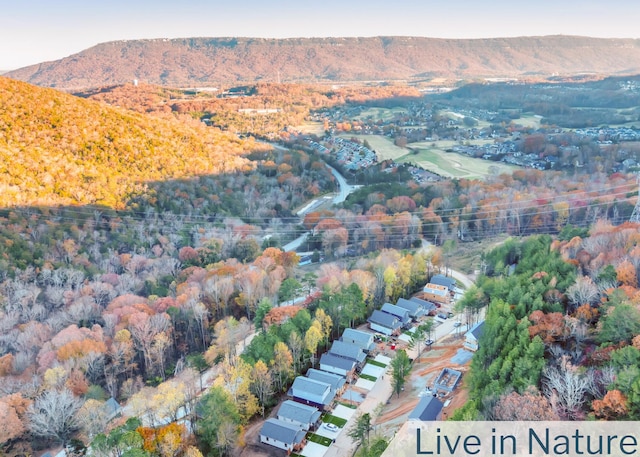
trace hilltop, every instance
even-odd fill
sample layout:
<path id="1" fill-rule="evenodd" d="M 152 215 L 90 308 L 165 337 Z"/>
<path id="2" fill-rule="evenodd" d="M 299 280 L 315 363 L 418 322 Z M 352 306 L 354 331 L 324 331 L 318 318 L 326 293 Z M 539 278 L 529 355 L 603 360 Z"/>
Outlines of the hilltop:
<path id="1" fill-rule="evenodd" d="M 436 77 L 468 79 L 476 78 L 527 77 L 589 73 L 608 75 L 640 73 L 640 39 L 607 39 L 561 35 L 552 36 L 479 39 L 444 39 L 417 37 L 329 38 L 262 39 L 258 38 L 199 38 L 132 40 L 103 43 L 57 61 L 46 62 L 9 72 L 6 76 L 39 85 L 71 90 L 130 82 L 135 79 L 148 83 L 172 86 L 200 86 L 262 81 L 300 82 L 305 81 L 351 81 L 428 79 Z"/>
<path id="2" fill-rule="evenodd" d="M 42 88 L 0 76 L 0 206 L 40 204 L 52 205 L 67 204 L 100 204 L 119 207 L 126 198 L 145 189 L 149 182 L 234 171 L 249 164 L 243 155 L 256 145 L 251 141 L 243 141 L 191 119 L 179 119 L 171 115 L 153 117 L 66 94 L 56 90 Z"/>

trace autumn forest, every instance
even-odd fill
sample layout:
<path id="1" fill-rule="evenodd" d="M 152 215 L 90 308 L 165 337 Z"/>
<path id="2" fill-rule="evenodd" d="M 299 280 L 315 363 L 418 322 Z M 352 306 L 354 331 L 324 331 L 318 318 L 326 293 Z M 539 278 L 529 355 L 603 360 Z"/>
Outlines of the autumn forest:
<path id="1" fill-rule="evenodd" d="M 454 268 L 477 279 L 456 304 L 456 313 L 473 317 L 486 309 L 485 331 L 464 382 L 470 399 L 452 415 L 452 420 L 639 420 L 640 414 L 640 224 L 631 220 L 638 200 L 637 142 L 583 137 L 556 124 L 552 115 L 538 128 L 523 124 L 511 105 L 488 120 L 473 110 L 464 114 L 481 122 L 456 122 L 442 114 L 448 109 L 460 109 L 467 88 L 448 97 L 428 98 L 414 86 L 397 83 L 375 85 L 251 84 L 216 94 L 142 84 L 104 87 L 71 94 L 0 77 L 0 417 L 0 455 L 25 456 L 63 447 L 75 455 L 155 457 L 241 455 L 247 431 L 282 401 L 296 376 L 306 373 L 344 329 L 362 326 L 374 310 L 420 291 L 432 274 Z M 484 177 L 448 178 L 387 157 L 356 169 L 326 139 L 342 135 L 361 159 L 372 147 L 364 133 L 372 132 L 410 156 L 412 143 L 446 141 L 465 147 L 480 138 L 497 147 L 513 143 L 513 154 L 532 154 L 547 167 L 518 167 L 509 173 L 488 172 Z M 488 239 L 492 248 L 476 253 L 469 264 L 456 263 L 462 252 Z M 344 201 L 331 200 L 344 186 L 339 177 L 354 186 Z M 401 114 L 375 119 L 364 110 L 388 113 L 397 108 Z"/>

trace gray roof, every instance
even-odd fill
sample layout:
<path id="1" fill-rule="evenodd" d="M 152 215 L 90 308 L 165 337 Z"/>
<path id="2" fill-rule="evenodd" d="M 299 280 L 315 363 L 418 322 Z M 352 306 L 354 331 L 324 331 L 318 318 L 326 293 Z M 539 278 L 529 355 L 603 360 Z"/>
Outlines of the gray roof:
<path id="1" fill-rule="evenodd" d="M 482 321 L 477 323 L 472 327 L 465 333 L 465 338 L 469 335 L 473 335 L 473 336 L 477 341 L 482 334 L 484 329 L 484 321 Z"/>
<path id="2" fill-rule="evenodd" d="M 366 358 L 366 355 L 363 351 L 361 347 L 351 343 L 335 340 L 332 345 L 328 352 L 333 355 L 344 358 L 357 361 L 359 363 L 363 362 Z"/>
<path id="3" fill-rule="evenodd" d="M 432 276 L 430 283 L 445 286 L 450 289 L 452 289 L 456 284 L 456 280 L 453 278 L 445 276 L 441 274 L 437 274 Z"/>
<path id="4" fill-rule="evenodd" d="M 351 371 L 355 367 L 356 361 L 352 359 L 349 359 L 337 356 L 330 353 L 323 353 L 320 359 L 320 366 L 325 365 L 337 368 L 343 370 L 347 371 Z"/>
<path id="5" fill-rule="evenodd" d="M 373 342 L 373 334 L 354 329 L 348 328 L 344 330 L 342 335 L 341 340 L 347 340 L 352 341 L 357 344 L 364 349 L 367 349 Z"/>
<path id="6" fill-rule="evenodd" d="M 336 391 L 342 388 L 347 380 L 344 377 L 337 374 L 332 373 L 321 370 L 311 368 L 307 371 L 306 375 L 308 378 L 330 384 L 332 390 Z"/>
<path id="7" fill-rule="evenodd" d="M 115 415 L 119 413 L 122 409 L 122 408 L 118 402 L 112 397 L 110 397 L 105 403 L 103 406 L 104 410 L 107 414 L 108 415 Z"/>
<path id="8" fill-rule="evenodd" d="M 330 385 L 326 383 L 314 380 L 301 376 L 297 376 L 294 381 L 291 388 L 294 391 L 307 392 L 313 395 L 319 396 L 323 395 L 328 388 L 330 391 Z"/>
<path id="9" fill-rule="evenodd" d="M 397 317 L 379 310 L 374 310 L 368 320 L 368 322 L 377 324 L 390 329 L 396 329 L 400 328 L 402 324 Z"/>
<path id="10" fill-rule="evenodd" d="M 389 303 L 385 303 L 380 310 L 386 313 L 391 314 L 399 318 L 402 322 L 406 322 L 410 320 L 409 310 Z"/>
<path id="11" fill-rule="evenodd" d="M 409 419 L 419 420 L 424 421 L 431 421 L 436 420 L 439 414 L 443 407 L 443 403 L 434 396 L 429 395 L 421 398 L 418 404 L 410 414 Z"/>
<path id="12" fill-rule="evenodd" d="M 424 300 L 417 297 L 413 297 L 409 299 L 410 302 L 414 302 L 419 304 L 423 306 L 426 311 L 428 311 L 436 309 L 437 307 L 435 304 L 429 301 Z"/>
<path id="13" fill-rule="evenodd" d="M 301 443 L 306 435 L 305 431 L 296 426 L 274 418 L 271 418 L 266 420 L 260 431 L 260 435 L 291 445 Z"/>
<path id="14" fill-rule="evenodd" d="M 408 300 L 403 298 L 399 298 L 397 302 L 396 306 L 408 310 L 412 317 L 419 317 L 425 314 L 425 307 L 421 304 L 417 302 Z"/>
<path id="15" fill-rule="evenodd" d="M 277 412 L 278 419 L 286 418 L 301 424 L 313 424 L 317 422 L 321 414 L 317 408 L 290 400 L 286 400 L 281 405 Z"/>

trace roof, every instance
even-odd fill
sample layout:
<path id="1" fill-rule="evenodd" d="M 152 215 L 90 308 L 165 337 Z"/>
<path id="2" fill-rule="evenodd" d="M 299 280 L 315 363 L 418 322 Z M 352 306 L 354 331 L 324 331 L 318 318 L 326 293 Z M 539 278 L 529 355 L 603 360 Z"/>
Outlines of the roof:
<path id="1" fill-rule="evenodd" d="M 122 409 L 119 403 L 112 397 L 105 402 L 105 403 L 103 407 L 105 412 L 109 415 L 114 415 L 119 413 Z"/>
<path id="2" fill-rule="evenodd" d="M 317 422 L 321 414 L 317 408 L 290 400 L 286 400 L 281 404 L 277 414 L 279 419 L 283 417 L 302 424 L 312 424 Z"/>
<path id="3" fill-rule="evenodd" d="M 323 353 L 320 359 L 320 366 L 325 365 L 337 368 L 346 371 L 350 371 L 355 367 L 356 361 L 352 359 L 343 358 L 330 353 Z"/>
<path id="4" fill-rule="evenodd" d="M 348 339 L 366 346 L 373 342 L 373 335 L 370 333 L 361 331 L 354 329 L 348 328 L 344 330 L 341 339 L 342 340 Z"/>
<path id="5" fill-rule="evenodd" d="M 465 333 L 465 339 L 469 336 L 473 336 L 477 341 L 482 334 L 484 329 L 484 321 L 482 321 L 477 323 L 472 327 Z"/>
<path id="6" fill-rule="evenodd" d="M 297 444 L 302 442 L 306 434 L 306 432 L 298 427 L 278 419 L 271 418 L 266 420 L 261 429 L 260 435 L 265 436 L 277 441 L 287 444 Z"/>
<path id="7" fill-rule="evenodd" d="M 437 307 L 435 304 L 429 301 L 424 300 L 417 297 L 413 297 L 408 300 L 411 302 L 415 302 L 424 306 L 425 310 L 428 311 L 436 309 Z"/>
<path id="8" fill-rule="evenodd" d="M 368 322 L 380 325 L 387 328 L 392 329 L 396 329 L 400 328 L 402 324 L 397 317 L 379 310 L 374 310 L 368 320 Z"/>
<path id="9" fill-rule="evenodd" d="M 449 292 L 446 286 L 436 285 L 438 284 L 436 284 L 429 283 L 424 286 L 424 292 L 439 296 L 446 296 L 450 293 Z"/>
<path id="10" fill-rule="evenodd" d="M 430 283 L 447 287 L 448 289 L 452 289 L 456 284 L 456 280 L 453 278 L 445 276 L 441 274 L 437 274 L 432 276 Z"/>
<path id="11" fill-rule="evenodd" d="M 357 345 L 352 343 L 335 340 L 332 345 L 328 352 L 333 355 L 348 359 L 357 361 L 359 363 L 363 362 L 366 358 L 366 355 L 363 351 L 361 347 Z"/>
<path id="12" fill-rule="evenodd" d="M 390 303 L 386 303 L 382 305 L 381 311 L 396 316 L 403 321 L 409 320 L 409 312 L 407 309 L 394 305 Z"/>
<path id="13" fill-rule="evenodd" d="M 431 395 L 429 395 L 421 398 L 418 404 L 414 409 L 409 415 L 409 419 L 419 420 L 424 421 L 431 421 L 436 420 L 440 412 L 443 408 L 443 403 L 435 397 Z"/>
<path id="14" fill-rule="evenodd" d="M 425 307 L 420 303 L 402 298 L 399 298 L 395 306 L 408 310 L 411 316 L 418 317 L 425 313 Z"/>
<path id="15" fill-rule="evenodd" d="M 291 389 L 300 392 L 307 392 L 313 395 L 321 396 L 329 389 L 330 391 L 330 385 L 326 383 L 314 380 L 301 376 L 297 376 L 294 381 L 292 385 Z"/>
<path id="16" fill-rule="evenodd" d="M 330 384 L 332 390 L 336 391 L 342 388 L 347 380 L 343 376 L 325 371 L 311 368 L 307 371 L 306 376 L 311 379 L 323 382 Z"/>

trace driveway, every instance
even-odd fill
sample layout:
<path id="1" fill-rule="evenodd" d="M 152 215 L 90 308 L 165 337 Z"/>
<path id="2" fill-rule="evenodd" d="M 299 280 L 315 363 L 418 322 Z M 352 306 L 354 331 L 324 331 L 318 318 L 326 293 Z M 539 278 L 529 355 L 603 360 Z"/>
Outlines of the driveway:
<path id="1" fill-rule="evenodd" d="M 325 455 L 329 448 L 317 443 L 309 441 L 307 443 L 299 454 L 306 457 L 322 457 Z"/>

